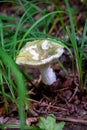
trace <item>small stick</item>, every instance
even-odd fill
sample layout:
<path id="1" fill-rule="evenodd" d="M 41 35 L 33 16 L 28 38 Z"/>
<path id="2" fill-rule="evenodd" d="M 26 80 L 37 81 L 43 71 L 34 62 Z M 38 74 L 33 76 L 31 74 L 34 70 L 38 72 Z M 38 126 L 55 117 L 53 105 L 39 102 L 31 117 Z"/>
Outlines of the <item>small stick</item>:
<path id="1" fill-rule="evenodd" d="M 78 85 L 75 89 L 74 93 L 69 100 L 68 103 L 71 102 L 71 101 L 74 97 L 75 96 L 77 91 L 78 91 Z"/>
<path id="2" fill-rule="evenodd" d="M 63 118 L 65 117 L 57 117 L 57 120 L 70 122 L 79 123 L 87 125 L 87 120 L 75 118 L 67 117 Z"/>
<path id="3" fill-rule="evenodd" d="M 34 102 L 38 104 L 41 104 L 43 106 L 48 106 L 52 108 L 59 109 L 57 110 L 67 111 L 67 109 L 60 107 L 59 107 L 52 105 L 40 102 L 33 99 L 29 99 L 31 98 L 27 99 L 32 102 Z"/>

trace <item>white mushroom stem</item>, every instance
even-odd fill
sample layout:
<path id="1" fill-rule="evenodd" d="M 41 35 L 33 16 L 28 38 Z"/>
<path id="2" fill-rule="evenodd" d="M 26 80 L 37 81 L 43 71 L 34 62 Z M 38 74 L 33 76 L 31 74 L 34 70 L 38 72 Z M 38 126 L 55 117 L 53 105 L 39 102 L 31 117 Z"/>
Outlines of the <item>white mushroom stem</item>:
<path id="1" fill-rule="evenodd" d="M 40 71 L 42 76 L 42 80 L 44 84 L 49 85 L 53 84 L 56 80 L 56 76 L 52 68 L 48 65 L 44 65 L 43 67 L 39 68 Z"/>

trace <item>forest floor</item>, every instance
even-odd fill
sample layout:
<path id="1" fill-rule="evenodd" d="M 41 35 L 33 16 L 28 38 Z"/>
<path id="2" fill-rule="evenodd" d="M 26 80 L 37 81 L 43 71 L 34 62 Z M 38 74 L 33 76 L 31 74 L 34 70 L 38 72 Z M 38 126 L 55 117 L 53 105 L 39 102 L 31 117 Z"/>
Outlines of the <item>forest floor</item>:
<path id="1" fill-rule="evenodd" d="M 29 82 L 26 80 L 27 87 L 29 96 L 30 98 L 27 99 L 30 103 L 29 113 L 27 109 L 28 106 L 26 106 L 26 124 L 29 125 L 36 125 L 38 122 L 38 117 L 41 116 L 45 117 L 50 113 L 55 115 L 57 120 L 57 122 L 62 121 L 62 120 L 66 122 L 64 129 L 65 130 L 86 130 L 87 128 L 87 92 L 86 88 L 83 92 L 80 90 L 80 88 L 78 80 L 78 74 L 76 77 L 72 71 L 72 60 L 70 54 L 65 50 L 63 55 L 60 57 L 61 61 L 65 67 L 68 73 L 68 75 L 66 75 L 62 69 L 58 64 L 57 62 L 53 63 L 52 66 L 55 72 L 57 77 L 57 81 L 51 85 L 50 86 L 46 85 L 41 82 L 41 76 L 38 70 L 37 69 L 33 69 L 31 68 L 27 69 L 27 73 L 34 78 L 33 82 Z M 13 102 L 10 102 L 9 107 L 9 111 L 6 115 L 5 110 L 5 105 L 2 101 L 2 97 L 0 97 L 0 123 L 7 124 L 19 124 L 18 116 L 18 112 L 17 108 Z M 74 1 L 70 3 L 72 6 L 78 9 L 79 15 L 76 16 L 76 18 L 79 24 L 79 29 L 80 35 L 82 32 L 82 28 L 84 24 L 85 20 L 85 11 L 87 10 L 87 6 L 83 5 L 82 7 L 81 2 L 76 2 L 76 0 L 74 5 Z M 11 9 L 12 9 L 13 12 L 13 8 L 8 8 L 10 5 L 5 3 L 3 5 L 2 3 L 2 8 L 0 10 L 1 11 L 6 13 L 7 11 L 11 13 Z M 86 59 L 83 64 L 84 68 L 84 72 L 87 72 L 87 67 L 86 69 L 87 63 Z M 60 6 L 63 8 L 64 5 L 63 2 L 60 2 Z M 55 34 L 56 29 L 54 27 L 54 34 L 52 35 L 56 35 Z M 60 31 L 62 29 L 58 27 Z M 22 66 L 21 69 L 23 69 Z M 58 26 L 57 24 L 56 27 Z M 58 31 L 57 34 L 59 33 Z M 29 90 L 28 88 L 29 86 Z"/>

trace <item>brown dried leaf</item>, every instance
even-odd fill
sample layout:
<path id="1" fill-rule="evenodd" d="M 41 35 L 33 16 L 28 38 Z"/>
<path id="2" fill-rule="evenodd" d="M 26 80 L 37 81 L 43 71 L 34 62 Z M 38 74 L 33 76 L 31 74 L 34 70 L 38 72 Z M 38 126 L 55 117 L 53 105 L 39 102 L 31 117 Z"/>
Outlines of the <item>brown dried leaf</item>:
<path id="1" fill-rule="evenodd" d="M 27 125 L 31 125 L 32 123 L 36 123 L 37 122 L 37 118 L 33 117 L 28 118 L 26 119 L 26 123 Z"/>
<path id="2" fill-rule="evenodd" d="M 3 115 L 7 114 L 6 113 L 6 107 L 4 103 L 2 102 L 0 102 L 0 116 Z"/>

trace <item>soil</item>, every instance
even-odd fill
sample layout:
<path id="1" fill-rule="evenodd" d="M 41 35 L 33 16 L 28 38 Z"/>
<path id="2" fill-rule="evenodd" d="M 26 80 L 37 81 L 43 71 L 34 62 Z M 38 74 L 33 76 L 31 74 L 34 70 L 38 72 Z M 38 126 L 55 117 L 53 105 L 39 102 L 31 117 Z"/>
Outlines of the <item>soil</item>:
<path id="1" fill-rule="evenodd" d="M 38 117 L 41 116 L 46 117 L 49 113 L 53 114 L 56 116 L 57 122 L 62 121 L 62 120 L 66 122 L 64 129 L 65 130 L 86 130 L 87 128 L 87 83 L 84 90 L 82 92 L 79 85 L 78 77 L 77 73 L 76 76 L 72 70 L 72 60 L 70 55 L 66 49 L 65 49 L 64 53 L 61 57 L 60 59 L 66 69 L 68 73 L 66 74 L 60 66 L 59 66 L 58 62 L 54 62 L 51 66 L 55 72 L 57 77 L 57 81 L 51 85 L 49 86 L 46 85 L 42 83 L 41 75 L 37 69 L 30 68 L 26 69 L 26 71 L 32 78 L 33 76 L 33 80 L 34 81 L 30 82 L 26 78 L 26 85 L 28 90 L 28 94 L 30 98 L 26 99 L 32 104 L 28 106 L 26 104 L 25 106 L 26 120 L 26 124 L 29 125 L 37 125 L 38 121 Z M 9 103 L 9 111 L 7 114 L 5 105 L 2 100 L 2 97 L 0 97 L 0 123 L 3 124 L 18 124 L 20 123 L 18 117 L 18 110 L 16 105 L 11 101 Z M 84 25 L 86 14 L 85 16 L 86 8 L 87 8 L 85 4 L 82 4 L 79 0 L 79 2 L 70 0 L 70 5 L 73 7 L 78 9 L 78 14 L 74 16 L 77 19 L 78 23 L 78 27 L 79 29 L 78 34 L 81 38 L 82 32 L 82 28 Z M 1 11 L 9 15 L 13 13 L 14 13 L 15 9 L 10 3 L 3 3 L 1 8 L 0 11 Z M 60 23 L 57 21 L 55 28 L 48 33 L 51 34 L 57 37 L 61 37 L 62 38 L 61 34 L 62 30 L 60 26 Z M 87 73 L 86 67 L 87 65 L 87 60 L 85 59 L 83 63 L 83 68 L 85 73 Z M 64 9 L 65 9 L 65 5 L 63 0 L 61 3 L 60 1 L 60 7 Z M 67 25 L 68 24 L 68 20 L 66 15 L 64 19 Z M 56 29 L 58 26 L 59 30 L 56 35 Z M 24 68 L 22 67 L 18 67 L 22 70 Z M 54 1 L 58 4 L 56 0 Z M 22 13 L 24 12 L 19 12 Z"/>

